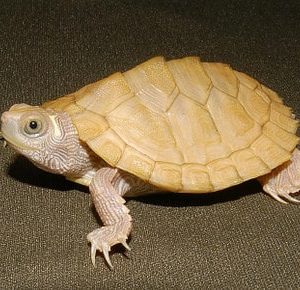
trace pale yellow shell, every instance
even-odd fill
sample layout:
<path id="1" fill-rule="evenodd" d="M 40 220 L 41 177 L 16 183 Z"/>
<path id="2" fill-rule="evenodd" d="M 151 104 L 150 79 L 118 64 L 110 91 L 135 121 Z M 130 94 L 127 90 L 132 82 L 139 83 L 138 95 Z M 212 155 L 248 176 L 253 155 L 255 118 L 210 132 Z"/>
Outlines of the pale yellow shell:
<path id="1" fill-rule="evenodd" d="M 124 73 L 116 73 L 93 84 L 88 85 L 73 94 L 45 103 L 44 107 L 65 111 L 69 113 L 78 131 L 79 136 L 92 150 L 109 164 L 129 172 L 148 182 L 164 189 L 179 192 L 192 192 L 196 193 L 216 191 L 268 173 L 274 168 L 290 159 L 291 153 L 299 141 L 296 132 L 298 122 L 294 119 L 290 109 L 284 105 L 277 94 L 247 75 L 236 71 L 224 64 L 202 62 L 196 57 L 188 57 L 166 62 L 163 57 L 155 57 Z"/>

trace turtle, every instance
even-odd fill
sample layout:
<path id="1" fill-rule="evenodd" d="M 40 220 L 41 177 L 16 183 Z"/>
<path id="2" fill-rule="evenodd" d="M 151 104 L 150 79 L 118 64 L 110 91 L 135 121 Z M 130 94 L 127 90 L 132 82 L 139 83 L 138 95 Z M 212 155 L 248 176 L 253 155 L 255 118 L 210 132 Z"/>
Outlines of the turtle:
<path id="1" fill-rule="evenodd" d="M 121 244 L 129 251 L 128 238 L 132 229 L 132 219 L 126 206 L 124 197 L 163 192 L 200 194 L 214 192 L 257 178 L 262 185 L 265 192 L 282 203 L 300 203 L 295 194 L 300 190 L 300 154 L 297 148 L 300 138 L 296 135 L 298 121 L 292 111 L 275 92 L 248 75 L 233 69 L 227 64 L 201 61 L 199 57 L 193 56 L 167 60 L 161 56 L 156 56 L 124 72 L 118 72 L 69 94 L 36 106 L 17 104 L 1 115 L 1 127 L 2 135 L 9 145 L 41 169 L 57 174 L 61 174 L 71 181 L 88 186 L 92 200 L 104 225 L 86 235 L 91 247 L 91 259 L 94 266 L 97 251 L 102 252 L 109 267 L 113 267 L 109 255 L 112 245 Z"/>

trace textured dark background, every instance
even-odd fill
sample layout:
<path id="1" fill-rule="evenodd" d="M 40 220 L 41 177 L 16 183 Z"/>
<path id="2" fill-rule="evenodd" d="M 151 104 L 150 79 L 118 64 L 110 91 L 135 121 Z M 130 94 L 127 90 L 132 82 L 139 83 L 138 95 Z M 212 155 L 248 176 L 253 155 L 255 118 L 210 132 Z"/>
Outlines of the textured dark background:
<path id="1" fill-rule="evenodd" d="M 111 289 L 171 289 L 229 288 L 238 289 L 300 289 L 299 223 L 300 209 L 294 205 L 282 205 L 262 193 L 259 185 L 253 181 L 216 194 L 189 197 L 172 195 L 136 199 L 128 202 L 134 221 L 134 230 L 130 244 L 133 250 L 125 257 L 120 246 L 111 256 L 115 269 L 110 272 L 101 255 L 96 256 L 97 269 L 91 265 L 86 235 L 97 226 L 97 218 L 91 206 L 88 193 L 61 177 L 42 172 L 8 148 L 0 150 L 1 175 L 0 210 L 0 288 L 32 288 L 78 289 L 88 288 Z M 293 107 L 298 117 L 300 116 L 300 28 L 300 1 L 269 1 L 265 0 L 245 1 L 143 1 L 61 1 L 1 1 L 0 7 L 0 111 L 4 112 L 11 104 L 23 102 L 37 104 L 56 96 L 66 94 L 116 71 L 125 70 L 155 55 L 163 55 L 169 58 L 197 55 L 206 61 L 220 61 L 231 64 L 235 69 L 246 72 L 280 93 L 287 104 Z"/>

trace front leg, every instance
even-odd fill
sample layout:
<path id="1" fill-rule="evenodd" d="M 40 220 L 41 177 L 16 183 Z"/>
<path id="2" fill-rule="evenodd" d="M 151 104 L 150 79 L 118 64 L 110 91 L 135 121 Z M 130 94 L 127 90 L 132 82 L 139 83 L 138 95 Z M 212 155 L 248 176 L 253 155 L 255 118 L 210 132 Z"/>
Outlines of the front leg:
<path id="1" fill-rule="evenodd" d="M 98 250 L 102 252 L 109 266 L 113 269 L 109 256 L 109 252 L 112 246 L 120 243 L 123 244 L 126 249 L 131 250 L 127 244 L 126 241 L 131 231 L 132 225 L 132 219 L 126 206 L 124 206 L 125 200 L 120 196 L 124 194 L 124 192 L 120 187 L 114 186 L 113 179 L 117 174 L 118 170 L 111 168 L 101 168 L 96 173 L 89 187 L 94 205 L 104 225 L 104 226 L 91 232 L 87 237 L 91 244 L 91 257 L 93 265 L 95 266 L 95 261 L 96 251 Z"/>

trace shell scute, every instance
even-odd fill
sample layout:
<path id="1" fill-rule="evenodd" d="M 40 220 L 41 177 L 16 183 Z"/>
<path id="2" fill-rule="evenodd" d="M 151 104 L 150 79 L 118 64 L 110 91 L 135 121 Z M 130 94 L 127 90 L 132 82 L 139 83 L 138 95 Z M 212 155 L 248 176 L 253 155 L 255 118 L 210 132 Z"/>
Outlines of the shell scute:
<path id="1" fill-rule="evenodd" d="M 178 94 L 178 90 L 175 83 L 171 73 L 168 69 L 166 63 L 162 57 L 157 57 L 151 59 L 124 73 L 123 74 L 126 80 L 133 91 L 142 104 L 148 107 L 154 111 L 160 112 L 165 111 L 169 108 L 171 104 Z"/>
<path id="2" fill-rule="evenodd" d="M 100 115 L 87 110 L 72 115 L 72 120 L 78 132 L 78 133 L 83 141 L 87 141 L 96 137 L 101 134 L 109 128 L 109 126 L 106 120 Z"/>
<path id="3" fill-rule="evenodd" d="M 201 105 L 194 102 L 183 95 L 179 95 L 174 102 L 167 114 L 170 121 L 170 125 L 178 147 L 183 155 L 185 163 L 195 163 L 206 164 L 209 160 L 206 151 L 210 149 L 209 147 L 213 146 L 222 142 L 220 135 L 207 109 Z"/>
<path id="4" fill-rule="evenodd" d="M 263 130 L 264 135 L 268 137 L 277 144 L 281 146 L 283 148 L 288 151 L 292 151 L 296 146 L 299 142 L 299 138 L 294 134 L 292 134 L 283 129 L 271 122 L 269 122 L 264 125 Z"/>
<path id="5" fill-rule="evenodd" d="M 252 143 L 251 148 L 254 151 L 255 155 L 262 159 L 265 164 L 267 164 L 270 169 L 272 169 L 285 162 L 289 160 L 291 156 L 291 153 L 287 151 L 280 146 L 275 143 L 269 138 L 264 135 L 261 135 L 256 141 Z"/>
<path id="6" fill-rule="evenodd" d="M 111 129 L 108 129 L 103 133 L 96 137 L 87 141 L 87 143 L 92 150 L 109 164 L 113 166 L 115 166 L 121 158 L 126 145 L 122 139 Z"/>
<path id="7" fill-rule="evenodd" d="M 270 121 L 277 125 L 283 129 L 293 134 L 295 134 L 297 130 L 299 122 L 298 120 L 291 118 L 275 110 L 271 110 L 270 117 Z"/>
<path id="8" fill-rule="evenodd" d="M 246 74 L 241 72 L 235 71 L 234 72 L 234 73 L 237 77 L 240 83 L 241 83 L 247 87 L 252 90 L 255 90 L 259 85 L 259 83 L 257 81 Z"/>
<path id="9" fill-rule="evenodd" d="M 147 181 L 149 180 L 153 171 L 155 162 L 151 159 L 130 146 L 126 146 L 126 147 L 122 155 L 122 156 L 117 164 L 117 167 L 129 171 L 129 172 L 138 176 Z"/>
<path id="10" fill-rule="evenodd" d="M 240 84 L 239 89 L 238 99 L 248 114 L 250 116 L 258 123 L 261 125 L 265 124 L 269 119 L 269 103 L 267 102 L 257 94 L 254 90 L 250 89 L 242 84 Z"/>
<path id="11" fill-rule="evenodd" d="M 207 171 L 207 167 L 202 165 L 196 164 L 186 164 L 182 166 L 182 180 L 183 190 L 193 193 L 194 192 L 198 193 L 201 192 L 209 192 L 214 190 L 210 180 L 210 177 Z"/>
<path id="12" fill-rule="evenodd" d="M 231 95 L 231 96 L 235 97 L 237 96 L 238 88 L 238 82 L 236 77 L 233 71 L 230 67 L 231 66 L 221 63 L 208 63 L 204 62 L 203 66 L 206 72 L 210 78 L 215 88 L 216 88 L 227 94 Z"/>
<path id="13" fill-rule="evenodd" d="M 107 119 L 110 125 L 127 144 L 135 148 L 142 153 L 157 161 L 164 161 L 178 163 L 182 163 L 183 161 L 182 154 L 178 149 L 173 135 L 168 123 L 167 117 L 163 114 L 155 112 L 143 105 L 138 98 L 132 98 L 116 109 L 107 116 Z"/>
<path id="14" fill-rule="evenodd" d="M 238 173 L 237 169 L 236 168 L 230 158 L 223 158 L 225 159 L 217 160 L 208 164 L 208 170 L 210 177 L 211 182 L 214 188 L 214 190 L 220 190 L 225 188 L 239 183 L 243 181 L 243 180 Z"/>
<path id="15" fill-rule="evenodd" d="M 181 166 L 175 164 L 163 162 L 156 162 L 154 168 L 153 172 L 149 181 L 153 184 L 160 187 L 163 185 L 163 188 L 172 191 L 179 191 L 182 189 Z"/>
<path id="16" fill-rule="evenodd" d="M 265 102 L 269 104 L 271 103 L 271 99 L 269 97 L 261 88 L 261 86 L 259 86 L 255 89 L 255 93 L 262 98 Z"/>
<path id="17" fill-rule="evenodd" d="M 198 57 L 187 57 L 182 59 L 169 61 L 167 62 L 169 70 L 170 70 L 181 93 L 187 96 L 200 104 L 205 105 L 207 101 L 211 87 L 211 81 L 204 69 Z"/>
<path id="18" fill-rule="evenodd" d="M 242 149 L 248 147 L 261 133 L 261 127 L 250 117 L 242 106 L 237 99 L 230 96 L 214 88 L 211 93 L 208 101 L 208 105 L 209 111 L 216 125 L 221 136 L 225 143 L 229 145 L 233 151 Z"/>
<path id="19" fill-rule="evenodd" d="M 245 180 L 246 180 L 257 177 L 257 175 L 262 175 L 266 174 L 270 172 L 270 168 L 257 156 L 254 153 L 251 149 L 244 149 L 234 152 L 231 156 L 231 158 L 240 176 Z"/>
<path id="20" fill-rule="evenodd" d="M 51 109 L 57 111 L 64 111 L 66 107 L 67 107 L 75 102 L 75 96 L 74 94 L 70 94 L 65 96 L 64 96 L 57 99 L 48 101 L 42 104 L 42 107 L 47 109 Z"/>
<path id="21" fill-rule="evenodd" d="M 72 116 L 76 114 L 81 113 L 85 111 L 85 109 L 79 106 L 74 102 L 73 102 L 68 105 L 64 107 L 64 111 L 68 113 L 68 114 Z"/>
<path id="22" fill-rule="evenodd" d="M 134 95 L 130 89 L 126 81 L 121 73 L 115 73 L 109 77 L 92 84 L 88 85 L 77 92 L 76 99 L 76 104 L 88 110 L 101 115 L 105 116 L 119 105 L 126 100 L 130 98 Z"/>
<path id="23" fill-rule="evenodd" d="M 293 117 L 291 108 L 288 107 L 280 103 L 276 102 L 272 102 L 271 104 L 271 108 L 272 112 L 274 110 L 281 114 L 286 116 L 286 117 L 294 119 L 293 118 Z"/>
<path id="24" fill-rule="evenodd" d="M 262 89 L 269 97 L 272 101 L 277 102 L 282 104 L 283 102 L 283 101 L 276 92 L 275 92 L 269 88 L 263 85 L 261 85 Z"/>

